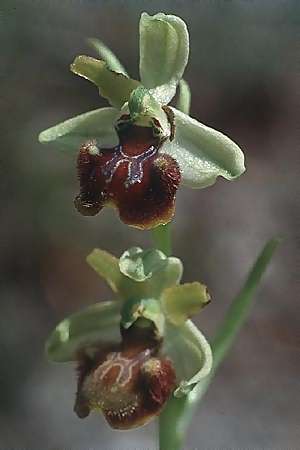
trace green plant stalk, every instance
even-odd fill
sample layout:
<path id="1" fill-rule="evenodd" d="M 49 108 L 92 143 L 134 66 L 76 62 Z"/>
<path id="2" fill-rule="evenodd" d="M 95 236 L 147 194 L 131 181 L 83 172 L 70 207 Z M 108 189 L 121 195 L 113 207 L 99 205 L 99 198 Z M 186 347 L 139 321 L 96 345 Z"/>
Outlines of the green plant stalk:
<path id="1" fill-rule="evenodd" d="M 184 442 L 188 427 L 193 417 L 195 409 L 207 390 L 215 374 L 217 369 L 230 349 L 238 332 L 245 321 L 249 314 L 254 293 L 271 259 L 276 248 L 279 243 L 279 239 L 274 238 L 267 242 L 257 259 L 250 272 L 243 287 L 232 303 L 212 342 L 212 348 L 214 359 L 213 367 L 210 375 L 196 386 L 188 396 L 178 399 L 172 398 L 165 407 L 159 419 L 159 434 L 160 450 L 179 450 L 183 448 Z"/>
<path id="2" fill-rule="evenodd" d="M 168 256 L 171 256 L 172 252 L 171 235 L 171 222 L 169 222 L 169 223 L 165 225 L 161 225 L 157 227 L 152 230 L 152 236 L 154 241 L 155 247 L 159 250 L 160 250 Z"/>

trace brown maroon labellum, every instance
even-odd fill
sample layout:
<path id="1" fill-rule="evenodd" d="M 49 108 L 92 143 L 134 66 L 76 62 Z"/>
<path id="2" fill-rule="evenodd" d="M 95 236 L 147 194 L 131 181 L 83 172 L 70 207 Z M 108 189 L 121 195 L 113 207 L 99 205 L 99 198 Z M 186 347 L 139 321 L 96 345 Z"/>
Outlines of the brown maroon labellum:
<path id="1" fill-rule="evenodd" d="M 118 429 L 128 429 L 137 427 L 146 423 L 158 414 L 173 391 L 176 384 L 175 372 L 171 361 L 167 358 L 159 355 L 160 344 L 152 340 L 146 339 L 132 339 L 132 336 L 127 337 L 123 335 L 122 344 L 111 346 L 101 350 L 92 358 L 85 356 L 80 358 L 78 369 L 78 388 L 74 410 L 81 419 L 88 416 L 91 410 L 101 410 L 111 427 Z"/>
<path id="2" fill-rule="evenodd" d="M 84 215 L 95 215 L 108 203 L 118 208 L 121 220 L 127 224 L 145 229 L 150 228 L 170 221 L 174 213 L 176 191 L 179 185 L 181 177 L 177 162 L 171 157 L 159 151 L 162 144 L 161 139 L 153 133 L 153 128 L 124 123 L 117 130 L 119 137 L 119 144 L 112 148 L 99 148 L 96 140 L 89 141 L 82 145 L 78 158 L 78 174 L 80 182 L 80 193 L 75 200 L 75 205 L 78 211 Z"/>

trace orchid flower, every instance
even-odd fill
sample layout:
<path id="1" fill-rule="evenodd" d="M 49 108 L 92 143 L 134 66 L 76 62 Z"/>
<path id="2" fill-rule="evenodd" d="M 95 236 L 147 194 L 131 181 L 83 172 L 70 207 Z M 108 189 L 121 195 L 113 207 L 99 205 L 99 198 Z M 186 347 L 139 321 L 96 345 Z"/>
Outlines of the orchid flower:
<path id="1" fill-rule="evenodd" d="M 169 222 L 174 215 L 176 193 L 179 185 L 195 188 L 203 188 L 214 184 L 219 175 L 230 181 L 244 173 L 244 156 L 238 145 L 222 133 L 204 125 L 178 109 L 168 105 L 174 96 L 178 85 L 180 86 L 180 98 L 188 96 L 188 89 L 182 77 L 188 60 L 189 50 L 189 37 L 186 25 L 179 17 L 159 13 L 153 16 L 143 13 L 140 20 L 140 81 L 130 78 L 116 56 L 99 41 L 91 41 L 103 60 L 98 60 L 88 56 L 77 56 L 71 66 L 72 72 L 89 80 L 97 86 L 101 95 L 109 102 L 111 106 L 90 111 L 68 120 L 41 133 L 38 140 L 44 143 L 55 142 L 62 148 L 78 151 L 78 172 L 80 184 L 80 192 L 75 201 L 76 210 L 85 215 L 95 215 L 105 206 L 112 206 L 118 209 L 121 220 L 125 223 L 143 229 L 149 229 Z"/>
<path id="2" fill-rule="evenodd" d="M 175 257 L 168 257 L 158 250 L 145 250 L 135 247 L 124 252 L 119 259 L 105 251 L 96 249 L 88 256 L 87 260 L 91 267 L 106 280 L 117 296 L 115 300 L 98 303 L 68 317 L 58 325 L 48 339 L 46 347 L 48 358 L 56 362 L 76 361 L 78 371 L 78 386 L 74 410 L 81 419 L 88 416 L 91 410 L 101 411 L 112 428 L 128 429 L 142 425 L 158 415 L 170 396 L 180 397 L 186 395 L 210 372 L 212 365 L 212 353 L 208 343 L 202 334 L 189 318 L 198 312 L 211 300 L 205 286 L 199 282 L 179 284 L 183 270 L 181 261 Z"/>

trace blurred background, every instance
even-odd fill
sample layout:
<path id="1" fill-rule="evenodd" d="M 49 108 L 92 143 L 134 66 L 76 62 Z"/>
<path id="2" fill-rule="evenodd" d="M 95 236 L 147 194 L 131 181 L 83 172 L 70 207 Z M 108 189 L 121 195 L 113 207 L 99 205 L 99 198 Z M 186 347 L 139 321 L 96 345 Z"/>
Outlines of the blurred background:
<path id="1" fill-rule="evenodd" d="M 66 315 L 98 300 L 111 299 L 111 292 L 85 263 L 85 257 L 96 246 L 118 255 L 132 245 L 151 246 L 151 233 L 138 231 L 122 225 L 114 211 L 106 209 L 94 218 L 83 218 L 73 208 L 73 199 L 78 190 L 74 163 L 77 153 L 69 155 L 39 144 L 36 137 L 41 130 L 80 113 L 105 105 L 92 84 L 72 74 L 68 68 L 76 54 L 93 54 L 86 44 L 86 37 L 99 37 L 115 51 L 133 77 L 138 77 L 138 25 L 140 13 L 146 11 L 151 14 L 161 11 L 181 16 L 188 24 L 191 43 L 190 61 L 185 76 L 192 89 L 192 116 L 232 137 L 246 152 L 247 171 L 238 181 L 230 183 L 220 179 L 213 187 L 201 191 L 179 190 L 176 214 L 173 226 L 174 254 L 183 260 L 185 268 L 184 281 L 200 280 L 209 286 L 214 301 L 199 316 L 198 324 L 209 338 L 213 335 L 232 299 L 239 289 L 253 261 L 267 239 L 280 234 L 284 239 L 258 290 L 253 311 L 195 416 L 188 437 L 186 449 L 299 449 L 300 435 L 299 423 L 300 357 L 299 286 L 296 272 L 300 262 L 296 258 L 296 249 L 299 244 L 299 216 L 296 203 L 298 186 L 299 163 L 295 120 L 297 109 L 296 32 L 299 2 L 295 1 L 135 1 L 66 0 L 56 1 L 0 1 L 0 74 L 1 154 L 0 161 L 1 217 L 0 410 L 0 448 L 35 450 L 88 449 L 123 450 L 132 449 L 153 450 L 157 448 L 155 423 L 133 432 L 113 432 L 96 413 L 82 422 L 72 413 L 76 380 L 71 365 L 48 364 L 44 356 L 44 341 L 54 325 Z"/>

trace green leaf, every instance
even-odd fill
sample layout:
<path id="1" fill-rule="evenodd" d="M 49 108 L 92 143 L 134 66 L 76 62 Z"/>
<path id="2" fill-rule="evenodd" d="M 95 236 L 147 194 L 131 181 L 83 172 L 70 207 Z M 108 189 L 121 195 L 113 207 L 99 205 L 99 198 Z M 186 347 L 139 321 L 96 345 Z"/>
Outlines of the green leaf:
<path id="1" fill-rule="evenodd" d="M 188 115 L 189 115 L 191 102 L 191 93 L 190 88 L 187 82 L 183 79 L 181 79 L 179 83 L 179 87 L 178 90 L 179 90 L 177 103 L 176 104 L 176 109 Z"/>
<path id="2" fill-rule="evenodd" d="M 92 139 L 96 139 L 102 147 L 106 147 L 113 146 L 118 144 L 118 137 L 114 127 L 114 125 L 119 113 L 116 109 L 108 107 L 110 108 L 102 108 L 85 113 L 65 121 L 46 130 L 40 133 L 39 138 L 39 143 L 55 143 L 63 149 L 78 151 L 79 147 L 88 140 Z"/>
<path id="3" fill-rule="evenodd" d="M 121 319 L 120 312 L 120 302 L 103 302 L 98 303 L 70 316 L 61 322 L 54 330 L 46 342 L 46 352 L 50 361 L 61 362 L 76 360 L 79 352 L 92 353 L 97 349 L 97 345 L 104 345 L 108 343 L 117 343 L 121 341 L 119 325 Z"/>
<path id="4" fill-rule="evenodd" d="M 132 91 L 139 86 L 140 82 L 127 77 L 121 73 L 115 72 L 109 69 L 107 65 L 104 61 L 95 59 L 91 57 L 81 55 L 76 57 L 70 67 L 72 72 L 94 83 L 99 89 L 100 95 L 107 99 L 111 105 L 119 109 L 127 102 Z"/>
<path id="5" fill-rule="evenodd" d="M 198 282 L 191 283 L 187 283 L 171 287 L 164 290 L 161 297 L 163 308 L 168 320 L 175 325 L 181 325 L 190 317 L 197 314 L 203 307 L 209 303 L 210 299 L 210 295 L 208 294 L 206 286 Z"/>
<path id="6" fill-rule="evenodd" d="M 91 47 L 95 49 L 99 57 L 106 62 L 107 65 L 110 70 L 120 73 L 128 77 L 128 75 L 124 67 L 116 56 L 103 42 L 98 39 L 92 38 L 91 38 L 87 40 Z"/>
<path id="7" fill-rule="evenodd" d="M 159 13 L 153 16 L 143 13 L 140 20 L 140 75 L 142 83 L 145 87 L 152 90 L 152 94 L 159 103 L 167 105 L 175 94 L 177 84 L 182 77 L 186 65 L 188 60 L 189 48 L 189 38 L 186 25 L 183 20 L 176 16 Z"/>
<path id="8" fill-rule="evenodd" d="M 121 272 L 126 276 L 138 282 L 144 281 L 152 277 L 154 273 L 165 269 L 168 264 L 168 259 L 164 253 L 158 250 L 154 249 L 143 250 L 138 247 L 133 247 L 123 253 L 119 260 L 119 267 Z"/>
<path id="9" fill-rule="evenodd" d="M 240 148 L 229 138 L 220 132 L 200 123 L 194 119 L 174 108 L 169 108 L 174 112 L 175 118 L 175 139 L 171 142 L 169 141 L 164 144 L 163 151 L 171 156 L 178 162 L 181 172 L 183 185 L 194 188 L 203 188 L 211 185 L 215 183 L 217 177 L 221 176 L 228 180 L 232 180 L 238 177 L 245 171 L 244 162 L 244 155 Z"/>
<path id="10" fill-rule="evenodd" d="M 280 240 L 275 238 L 267 242 L 252 268 L 245 283 L 240 292 L 233 301 L 212 343 L 213 357 L 213 366 L 209 375 L 197 384 L 190 394 L 185 397 L 178 399 L 173 398 L 169 401 L 160 417 L 160 448 L 167 450 L 180 450 L 183 446 L 186 433 L 194 414 L 195 409 L 207 390 L 219 366 L 231 348 L 238 332 L 247 318 L 251 309 L 253 297 L 261 279 L 271 260 Z"/>
<path id="11" fill-rule="evenodd" d="M 180 384 L 174 393 L 175 397 L 180 397 L 190 392 L 197 383 L 209 374 L 212 367 L 212 354 L 210 346 L 206 339 L 199 329 L 194 325 L 192 321 L 188 320 L 182 326 L 173 326 L 170 322 L 166 322 L 165 335 L 162 352 L 169 356 L 174 364 L 177 378 Z"/>

